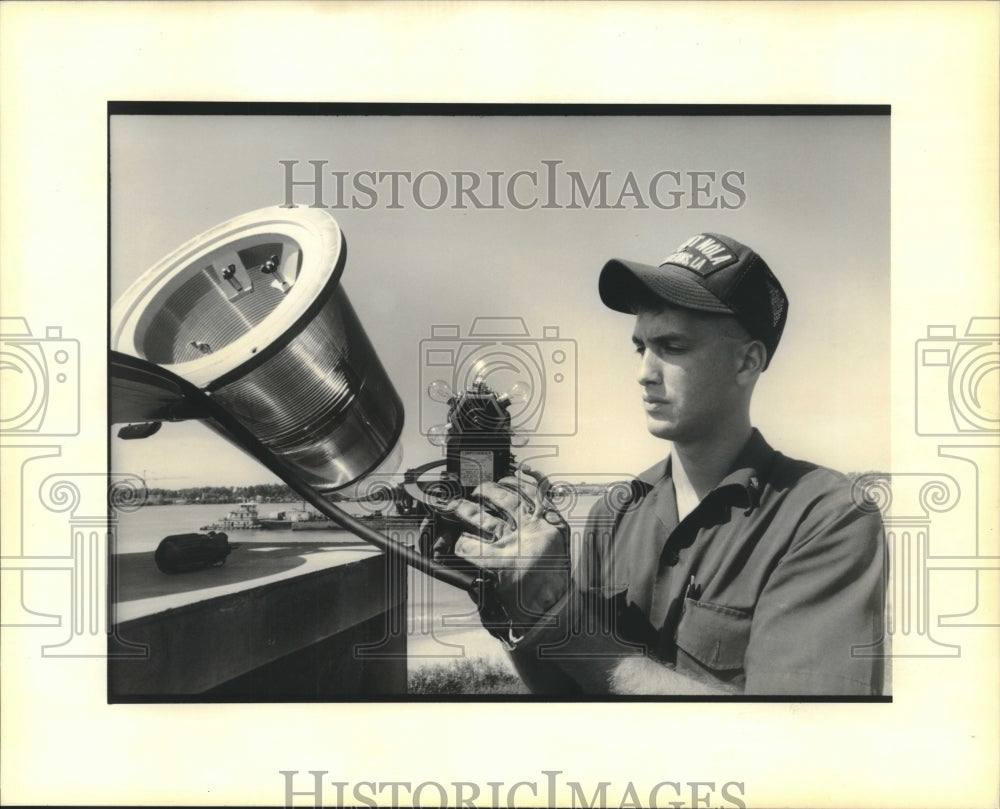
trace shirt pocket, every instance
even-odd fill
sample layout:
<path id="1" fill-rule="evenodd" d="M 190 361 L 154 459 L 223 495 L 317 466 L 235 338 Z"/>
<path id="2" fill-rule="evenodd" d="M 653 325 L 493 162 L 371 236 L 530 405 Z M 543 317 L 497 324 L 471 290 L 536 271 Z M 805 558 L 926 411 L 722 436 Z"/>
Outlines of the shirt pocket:
<path id="1" fill-rule="evenodd" d="M 745 656 L 750 636 L 751 612 L 686 598 L 682 617 L 679 623 L 676 640 L 677 646 L 704 666 L 717 671 L 743 669 Z"/>

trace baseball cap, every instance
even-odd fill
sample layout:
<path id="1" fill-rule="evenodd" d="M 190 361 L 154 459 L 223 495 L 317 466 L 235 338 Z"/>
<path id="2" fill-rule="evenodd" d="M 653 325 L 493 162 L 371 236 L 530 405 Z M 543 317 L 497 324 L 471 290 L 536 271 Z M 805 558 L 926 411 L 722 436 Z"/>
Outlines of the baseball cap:
<path id="1" fill-rule="evenodd" d="M 753 250 L 728 236 L 712 233 L 700 233 L 688 239 L 657 266 L 620 259 L 609 260 L 600 272 L 599 287 L 601 299 L 609 308 L 626 313 L 634 312 L 636 302 L 650 299 L 651 295 L 675 306 L 700 311 L 734 315 L 752 337 L 761 340 L 767 349 L 769 363 L 779 342 L 787 317 L 788 299 L 779 282 L 763 259 Z"/>

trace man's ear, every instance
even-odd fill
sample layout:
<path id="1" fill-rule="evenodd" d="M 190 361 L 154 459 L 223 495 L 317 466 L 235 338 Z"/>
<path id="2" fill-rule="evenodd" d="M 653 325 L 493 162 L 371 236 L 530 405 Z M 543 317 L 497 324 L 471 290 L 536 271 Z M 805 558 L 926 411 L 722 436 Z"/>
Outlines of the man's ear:
<path id="1" fill-rule="evenodd" d="M 755 382 L 766 366 L 767 360 L 767 349 L 760 340 L 751 340 L 740 347 L 738 376 L 748 382 Z"/>

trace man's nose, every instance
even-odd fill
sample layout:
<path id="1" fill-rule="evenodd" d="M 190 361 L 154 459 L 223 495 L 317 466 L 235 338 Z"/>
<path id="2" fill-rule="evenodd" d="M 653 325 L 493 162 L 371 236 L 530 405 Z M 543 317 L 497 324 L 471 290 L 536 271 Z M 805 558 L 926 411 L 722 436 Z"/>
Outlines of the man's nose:
<path id="1" fill-rule="evenodd" d="M 646 348 L 641 355 L 637 371 L 637 382 L 642 386 L 657 384 L 661 381 L 655 355 L 653 352 Z"/>

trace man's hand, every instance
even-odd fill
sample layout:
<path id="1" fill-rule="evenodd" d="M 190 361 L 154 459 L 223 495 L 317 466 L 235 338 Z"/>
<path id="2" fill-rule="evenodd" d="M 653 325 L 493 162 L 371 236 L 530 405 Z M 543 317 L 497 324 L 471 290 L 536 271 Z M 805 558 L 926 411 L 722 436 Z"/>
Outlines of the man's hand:
<path id="1" fill-rule="evenodd" d="M 710 685 L 706 683 L 678 673 L 670 666 L 644 656 L 629 656 L 621 659 L 615 667 L 611 675 L 609 684 L 611 693 L 621 695 L 707 695 L 731 693 L 739 693 L 739 689 L 727 689 L 723 687 Z"/>
<path id="2" fill-rule="evenodd" d="M 516 476 L 482 484 L 473 492 L 472 499 L 454 501 L 438 513 L 444 524 L 433 547 L 434 557 L 442 561 L 458 558 L 477 567 L 494 571 L 497 576 L 497 593 L 514 623 L 522 629 L 532 625 L 562 597 L 568 588 L 569 572 L 569 528 L 547 497 L 548 482 L 542 475 L 522 465 Z"/>

